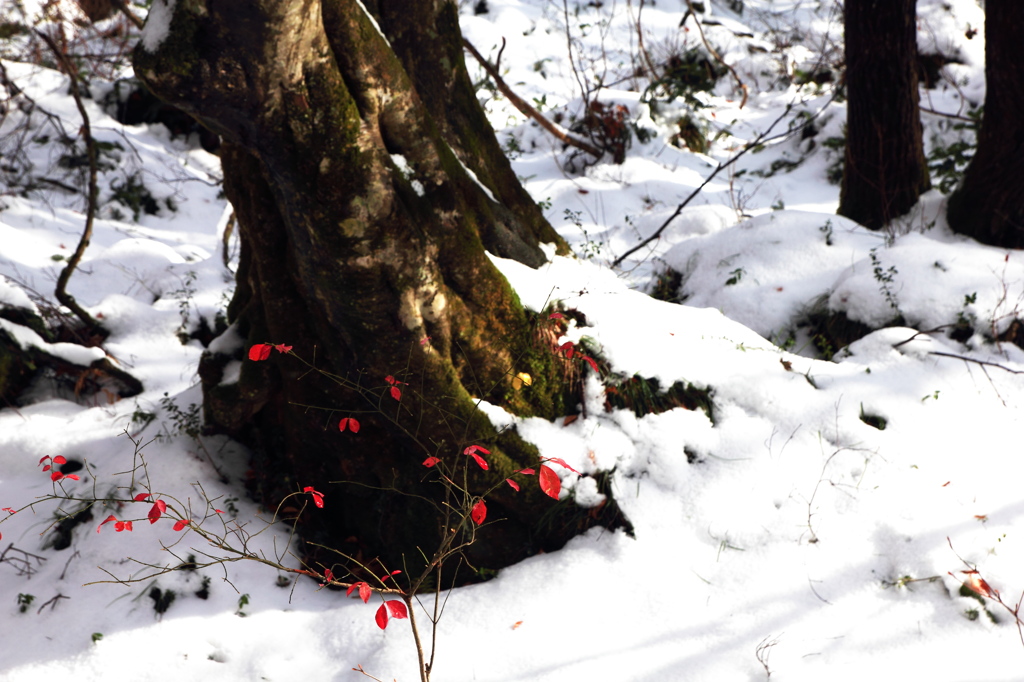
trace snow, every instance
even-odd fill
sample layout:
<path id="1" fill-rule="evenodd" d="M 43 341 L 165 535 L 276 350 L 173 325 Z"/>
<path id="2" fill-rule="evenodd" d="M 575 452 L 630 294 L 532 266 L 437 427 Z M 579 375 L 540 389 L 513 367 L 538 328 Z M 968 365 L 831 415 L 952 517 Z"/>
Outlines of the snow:
<path id="1" fill-rule="evenodd" d="M 177 0 L 154 0 L 150 8 L 140 39 L 143 46 L 149 52 L 157 51 L 170 32 L 170 27 Z"/>
<path id="2" fill-rule="evenodd" d="M 681 382 L 712 392 L 713 414 L 679 408 L 655 415 L 605 409 L 602 385 L 587 369 L 585 415 L 570 423 L 518 417 L 485 402 L 479 408 L 498 426 L 513 426 L 545 456 L 562 458 L 583 476 L 558 467 L 564 495 L 586 509 L 602 503 L 595 474 L 609 475 L 613 495 L 636 535 L 593 529 L 557 552 L 533 556 L 485 583 L 452 591 L 440 623 L 434 680 L 500 681 L 728 681 L 859 682 L 866 679 L 1021 680 L 1022 643 L 1009 613 L 958 592 L 969 563 L 1013 606 L 1024 589 L 1024 518 L 1017 453 L 1024 419 L 1024 350 L 992 337 L 1007 330 L 1024 308 L 1024 259 L 1019 251 L 992 248 L 951 233 L 944 219 L 944 196 L 932 190 L 911 214 L 878 233 L 835 215 L 839 189 L 825 179 L 837 156 L 822 141 L 841 135 L 846 105 L 830 101 L 831 90 L 793 84 L 790 77 L 841 42 L 842 28 L 829 6 L 746 0 L 742 16 L 712 3 L 719 26 L 704 27 L 751 90 L 745 107 L 728 75 L 695 113 L 715 140 L 705 155 L 669 145 L 677 117 L 693 108 L 680 101 L 649 108 L 623 82 L 601 99 L 624 103 L 654 138 L 634 141 L 624 164 L 567 171 L 568 152 L 499 98 L 485 105 L 516 172 L 579 257 L 554 257 L 538 270 L 492 256 L 530 310 L 578 309 L 586 321 L 570 325 L 564 340 L 588 343 L 618 376 Z M 201 445 L 181 432 L 180 415 L 202 401 L 195 370 L 204 347 L 176 336 L 214 319 L 230 299 L 238 243 L 222 244 L 229 211 L 220 195 L 218 160 L 153 126 L 122 127 L 89 101 L 96 136 L 123 145 L 113 169 L 101 174 L 101 209 L 94 237 L 69 291 L 113 332 L 103 349 L 145 384 L 141 396 L 107 405 L 52 398 L 0 410 L 0 509 L 0 544 L 0 678 L 13 682 L 109 680 L 355 680 L 357 665 L 380 679 L 418 680 L 408 620 L 377 629 L 371 606 L 303 580 L 279 588 L 275 570 L 246 562 L 169 574 L 133 585 L 89 584 L 140 573 L 140 562 L 166 564 L 210 549 L 194 532 L 176 533 L 163 521 L 118 534 L 103 518 L 131 511 L 105 508 L 73 532 L 69 549 L 48 547 L 57 504 L 39 499 L 54 492 L 103 497 L 137 473 L 165 495 L 186 502 L 208 530 L 236 519 L 255 532 L 269 519 L 243 492 L 249 453 L 223 436 L 203 436 Z M 490 0 L 487 15 L 463 8 L 463 31 L 485 53 L 507 39 L 501 67 L 519 94 L 571 119 L 582 111 L 577 82 L 567 59 L 562 5 L 541 0 Z M 5 193 L 0 204 L 0 300 L 46 314 L 54 279 L 81 235 L 82 195 L 49 190 Z M 959 85 L 922 92 L 922 101 L 935 110 L 961 114 L 984 97 L 983 52 L 982 13 L 973 0 L 919 0 L 919 43 L 957 51 L 964 64 L 949 67 Z M 570 25 L 585 63 L 631 64 L 636 16 L 607 4 L 570 10 Z M 612 270 L 609 263 L 654 233 L 720 161 L 726 161 L 789 107 L 818 118 L 814 139 L 779 138 L 722 173 L 649 245 Z M 4 62 L 9 76 L 74 132 L 80 125 L 63 76 L 40 67 Z M 677 28 L 683 12 L 670 2 L 643 9 L 646 46 L 656 58 L 701 40 Z M 79 176 L 54 164 L 64 150 L 44 119 L 34 118 L 33 131 L 52 140 L 29 147 L 32 163 L 72 187 Z M 875 330 L 825 355 L 821 348 L 821 318 L 833 312 Z M 160 207 L 135 221 L 110 188 L 136 171 Z M 87 365 L 105 351 L 47 342 L 23 326 L 0 320 L 12 338 Z M 60 456 L 86 463 L 79 480 L 53 484 L 38 461 Z M 964 135 L 940 116 L 923 116 L 929 150 Z M 681 274 L 678 305 L 646 295 L 668 267 Z M 288 529 L 271 526 L 249 548 L 279 556 L 289 546 Z M 155 1 L 143 39 L 154 50 L 172 5 Z M 165 614 L 154 612 L 153 587 L 178 594 Z M 210 347 L 228 352 L 244 343 L 232 327 Z M 312 481 L 331 503 L 338 487 Z M 237 382 L 241 364 L 232 363 L 222 381 Z M 205 496 L 226 513 L 203 512 Z M 405 158 L 394 156 L 397 170 L 412 175 Z M 21 612 L 19 595 L 35 597 Z"/>

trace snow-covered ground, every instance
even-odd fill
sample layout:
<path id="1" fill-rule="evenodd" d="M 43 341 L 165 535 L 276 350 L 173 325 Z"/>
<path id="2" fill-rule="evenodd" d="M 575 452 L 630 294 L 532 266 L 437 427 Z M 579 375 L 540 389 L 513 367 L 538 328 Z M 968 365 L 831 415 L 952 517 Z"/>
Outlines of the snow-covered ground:
<path id="1" fill-rule="evenodd" d="M 581 114 L 580 84 L 604 83 L 599 100 L 624 105 L 648 141 L 634 139 L 624 164 L 601 163 L 572 173 L 570 154 L 501 99 L 480 91 L 518 174 L 580 257 L 555 260 L 536 271 L 496 258 L 527 306 L 540 310 L 551 297 L 585 313 L 589 326 L 569 331 L 601 352 L 615 373 L 711 388 L 714 414 L 680 409 L 637 417 L 632 411 L 605 411 L 598 379 L 589 377 L 586 416 L 570 423 L 515 419 L 522 436 L 583 472 L 610 471 L 615 496 L 636 534 L 593 530 L 558 552 L 528 559 L 483 584 L 454 590 L 440 623 L 435 680 L 846 681 L 905 679 L 966 682 L 1024 679 L 1024 646 L 1012 616 L 997 604 L 960 593 L 972 566 L 1011 607 L 1024 591 L 1024 510 L 1018 454 L 1024 404 L 1024 350 L 992 338 L 1006 330 L 1024 306 L 1024 256 L 952 235 L 944 221 L 944 196 L 935 189 L 889 232 L 874 233 L 834 214 L 839 190 L 826 179 L 840 156 L 845 104 L 833 101 L 831 84 L 796 83 L 842 57 L 840 12 L 829 2 L 711 2 L 704 32 L 749 91 L 746 103 L 732 75 L 723 74 L 712 92 L 648 105 L 638 92 L 637 23 L 653 64 L 702 44 L 692 18 L 680 29 L 685 2 L 567 4 L 535 0 L 488 0 L 484 15 L 463 6 L 463 30 L 480 51 L 493 57 L 506 38 L 501 65 L 507 83 L 568 125 Z M 55 490 L 39 459 L 59 456 L 88 463 L 63 489 L 72 495 L 104 497 L 140 462 L 125 430 L 149 443 L 141 450 L 153 488 L 202 506 L 196 482 L 228 516 L 259 530 L 266 515 L 244 497 L 245 452 L 219 436 L 192 440 L 180 429 L 201 397 L 195 373 L 202 345 L 177 338 L 225 309 L 233 284 L 221 250 L 227 208 L 219 193 L 217 159 L 158 126 L 121 126 L 98 104 L 109 85 L 94 81 L 89 110 L 96 139 L 109 143 L 95 237 L 69 291 L 113 332 L 103 348 L 145 384 L 142 395 L 115 403 L 49 398 L 0 411 L 0 508 L 0 546 L 0 680 L 355 680 L 357 665 L 380 679 L 418 680 L 408 620 L 378 629 L 372 607 L 304 579 L 281 587 L 273 569 L 241 562 L 201 573 L 183 570 L 129 586 L 86 583 L 137 574 L 141 562 L 164 564 L 207 548 L 196 535 L 142 522 L 130 533 L 99 525 L 107 510 L 73 530 L 67 549 L 52 548 L 55 502 L 22 508 Z M 0 198 L 0 301 L 44 305 L 83 225 L 84 199 L 51 183 L 42 191 L 8 187 Z M 983 12 L 973 0 L 918 1 L 920 46 L 959 57 L 937 88 L 921 92 L 924 107 L 962 116 L 983 99 Z M 656 240 L 612 270 L 608 264 L 653 233 L 702 180 L 789 108 L 776 133 L 813 117 L 815 134 L 780 137 L 721 173 Z M 4 61 L 7 74 L 74 137 L 80 120 L 63 76 L 41 67 Z M 26 153 L 40 175 L 74 186 L 79 175 L 55 164 L 69 150 L 37 112 Z M 928 152 L 967 136 L 949 117 L 923 113 Z M 157 212 L 138 214 L 110 197 L 133 178 L 149 189 Z M 840 349 L 824 330 L 837 313 L 876 330 Z M 669 144 L 687 114 L 713 143 L 703 155 Z M 680 305 L 646 295 L 669 268 L 678 273 Z M 276 526 L 252 542 L 269 553 L 287 546 L 287 534 Z M 163 615 L 155 613 L 154 589 L 177 596 Z M 575 495 L 576 475 L 564 470 L 563 495 Z M 571 36 L 578 80 L 567 54 L 566 22 Z M 0 134 L 23 121 L 10 111 Z M 580 485 L 578 498 L 593 501 L 593 490 Z"/>

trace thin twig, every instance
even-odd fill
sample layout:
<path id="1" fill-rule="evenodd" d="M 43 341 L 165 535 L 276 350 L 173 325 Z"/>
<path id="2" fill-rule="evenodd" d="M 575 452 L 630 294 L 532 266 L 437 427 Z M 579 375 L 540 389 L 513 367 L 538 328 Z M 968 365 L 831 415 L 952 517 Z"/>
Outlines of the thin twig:
<path id="1" fill-rule="evenodd" d="M 1013 369 L 998 363 L 990 362 L 976 359 L 956 354 L 936 351 L 931 351 L 930 354 L 935 356 L 946 357 L 961 360 L 965 362 L 974 363 L 984 367 L 992 367 L 997 368 L 1012 374 L 1024 374 L 1024 370 Z"/>
<path id="2" fill-rule="evenodd" d="M 792 104 L 786 106 L 784 112 L 772 122 L 770 126 L 753 140 L 746 145 L 736 154 L 727 161 L 718 165 L 707 178 L 678 205 L 675 210 L 662 224 L 655 232 L 612 262 L 611 267 L 616 268 L 628 257 L 653 241 L 659 238 L 672 221 L 679 216 L 684 208 L 723 170 L 733 165 L 748 152 L 764 143 L 775 126 L 789 114 L 792 108 Z"/>
<path id="3" fill-rule="evenodd" d="M 691 0 L 685 0 L 690 14 L 692 14 L 704 46 L 712 57 L 726 68 L 732 75 L 742 93 L 742 99 L 739 108 L 742 109 L 746 104 L 748 97 L 748 88 L 742 81 L 733 67 L 725 61 L 708 41 L 705 35 L 700 21 L 693 7 Z"/>
<path id="4" fill-rule="evenodd" d="M 582 150 L 598 159 L 603 156 L 603 152 L 587 142 L 578 139 L 568 134 L 565 130 L 542 115 L 539 111 L 513 92 L 497 71 L 466 38 L 462 38 L 463 45 L 474 57 L 485 71 L 495 82 L 498 88 L 514 107 L 528 117 L 536 121 L 539 125 L 564 143 Z"/>
<path id="5" fill-rule="evenodd" d="M 66 290 L 70 278 L 82 259 L 91 239 L 98 200 L 98 165 L 96 144 L 91 132 L 90 119 L 84 105 L 75 68 L 49 35 L 38 30 L 36 32 L 48 46 L 69 77 L 71 94 L 82 119 L 81 133 L 84 139 L 89 167 L 88 182 L 86 220 L 82 235 L 76 248 L 58 277 L 55 292 L 55 296 L 59 302 L 70 310 L 89 328 L 90 335 L 97 334 L 105 338 L 108 333 Z"/>

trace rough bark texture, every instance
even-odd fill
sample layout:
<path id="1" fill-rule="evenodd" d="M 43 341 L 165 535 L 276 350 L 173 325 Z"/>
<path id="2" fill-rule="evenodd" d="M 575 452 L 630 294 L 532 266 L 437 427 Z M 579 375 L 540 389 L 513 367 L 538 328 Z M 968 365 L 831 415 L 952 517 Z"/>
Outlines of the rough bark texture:
<path id="1" fill-rule="evenodd" d="M 1010 248 L 1024 248 L 1024 127 L 1021 122 L 1024 111 L 1024 61 L 1020 57 L 1019 35 L 1024 26 L 1024 4 L 1016 0 L 988 0 L 985 4 L 986 20 L 986 93 L 983 117 L 977 139 L 977 151 L 966 171 L 962 184 L 949 199 L 947 216 L 950 227 L 955 231 L 972 237 L 983 243 Z"/>
<path id="2" fill-rule="evenodd" d="M 848 100 L 847 136 L 844 173 L 838 213 L 873 229 L 878 229 L 910 210 L 930 184 L 922 141 L 922 128 L 919 115 L 916 58 L 915 0 L 847 0 L 844 8 L 847 94 Z"/>
<path id="3" fill-rule="evenodd" d="M 566 412 L 562 365 L 541 341 L 543 327 L 528 315 L 484 250 L 535 266 L 545 261 L 538 242 L 561 242 L 517 182 L 473 96 L 462 57 L 455 5 L 448 1 L 370 3 L 380 25 L 354 0 L 178 0 L 169 35 L 153 53 L 141 47 L 135 56 L 136 71 L 158 95 L 187 110 L 224 138 L 225 192 L 235 208 L 243 244 L 236 289 L 228 314 L 245 343 L 287 343 L 327 374 L 311 373 L 294 358 L 276 355 L 266 363 L 244 362 L 238 383 L 221 384 L 226 355 L 208 355 L 200 367 L 208 423 L 249 443 L 254 450 L 253 484 L 268 507 L 307 484 L 327 493 L 327 507 L 302 517 L 305 538 L 370 559 L 379 555 L 391 566 L 416 564 L 419 546 L 429 554 L 439 528 L 428 503 L 386 490 L 394 487 L 437 500 L 442 486 L 423 482 L 427 454 L 455 462 L 466 444 L 478 443 L 492 449 L 492 472 L 473 472 L 477 489 L 537 461 L 537 452 L 510 430 L 499 434 L 475 407 L 474 396 L 521 413 L 552 417 Z M 556 546 L 603 516 L 575 513 L 571 504 L 553 507 L 531 484 L 517 496 L 505 485 L 488 498 L 489 518 L 508 518 L 481 535 L 469 558 L 481 566 L 493 569 Z M 363 425 L 359 435 L 337 432 L 338 418 L 356 416 Z M 389 397 L 384 376 L 407 382 L 400 403 Z M 533 386 L 516 392 L 511 379 L 521 371 L 533 376 Z M 358 383 L 363 390 L 345 390 L 331 376 Z"/>

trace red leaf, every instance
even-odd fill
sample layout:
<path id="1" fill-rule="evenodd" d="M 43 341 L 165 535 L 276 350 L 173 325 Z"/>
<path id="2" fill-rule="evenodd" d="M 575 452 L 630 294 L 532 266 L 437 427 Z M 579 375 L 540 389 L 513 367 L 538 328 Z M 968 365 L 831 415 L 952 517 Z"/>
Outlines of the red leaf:
<path id="1" fill-rule="evenodd" d="M 407 608 L 404 602 L 397 600 L 388 600 L 386 604 L 391 617 L 398 619 L 404 619 L 408 617 Z"/>
<path id="2" fill-rule="evenodd" d="M 268 359 L 272 348 L 272 346 L 268 344 L 254 344 L 249 350 L 248 356 L 251 361 L 262 361 Z"/>
<path id="3" fill-rule="evenodd" d="M 475 452 L 470 452 L 468 453 L 482 469 L 487 470 L 489 469 L 489 466 L 485 460 L 479 455 Z"/>
<path id="4" fill-rule="evenodd" d="M 334 580 L 334 576 L 333 572 L 330 568 L 326 568 L 324 571 L 325 582 L 330 582 Z"/>
<path id="5" fill-rule="evenodd" d="M 18 512 L 14 509 L 10 507 L 4 507 L 1 511 L 7 512 L 11 514 L 14 514 Z"/>
<path id="6" fill-rule="evenodd" d="M 149 493 L 138 493 L 133 499 L 138 502 L 143 501 L 152 495 Z"/>
<path id="7" fill-rule="evenodd" d="M 561 345 L 558 349 L 560 351 L 568 351 L 573 349 L 574 345 L 572 341 L 568 341 Z"/>
<path id="8" fill-rule="evenodd" d="M 148 513 L 148 518 L 151 524 L 155 523 L 166 510 L 166 503 L 162 500 L 156 500 Z"/>
<path id="9" fill-rule="evenodd" d="M 71 474 L 65 476 L 66 479 L 77 480 L 75 481 L 80 480 L 79 476 L 75 474 Z"/>
<path id="10" fill-rule="evenodd" d="M 592 368 L 595 373 L 599 373 L 599 369 L 597 364 L 595 360 L 588 356 L 581 356 L 582 360 L 586 361 Z"/>
<path id="11" fill-rule="evenodd" d="M 48 471 L 52 468 L 51 465 L 47 464 L 42 468 L 42 472 L 44 472 Z"/>
<path id="12" fill-rule="evenodd" d="M 439 458 L 431 456 L 425 459 L 422 464 L 426 467 L 432 467 L 441 461 Z"/>
<path id="13" fill-rule="evenodd" d="M 487 510 L 484 500 L 480 500 L 471 508 L 471 518 L 477 525 L 481 525 L 486 518 Z"/>
<path id="14" fill-rule="evenodd" d="M 173 531 L 181 531 L 190 524 L 190 520 L 186 519 L 181 519 L 176 522 L 173 527 Z"/>
<path id="15" fill-rule="evenodd" d="M 520 489 L 520 485 L 510 478 L 509 477 L 506 481 L 512 488 L 518 492 Z"/>
<path id="16" fill-rule="evenodd" d="M 575 353 L 575 349 L 573 348 L 569 348 L 565 353 L 567 359 L 571 359 Z"/>
<path id="17" fill-rule="evenodd" d="M 54 470 L 51 474 L 51 480 L 55 482 L 60 480 L 60 479 L 64 478 L 64 475 L 58 471 Z"/>
<path id="18" fill-rule="evenodd" d="M 371 596 L 371 589 L 368 583 L 360 581 L 351 585 L 346 592 L 346 596 L 350 596 L 353 591 L 358 589 L 359 596 L 366 604 Z"/>
<path id="19" fill-rule="evenodd" d="M 558 312 L 554 312 L 549 315 L 549 319 L 561 319 L 564 317 L 562 313 Z"/>
<path id="20" fill-rule="evenodd" d="M 558 499 L 561 486 L 560 480 L 557 474 L 549 467 L 542 465 L 540 466 L 539 481 L 542 492 L 556 500 Z"/>
<path id="21" fill-rule="evenodd" d="M 62 456 L 58 456 L 52 459 L 53 464 L 62 465 L 66 463 L 68 461 Z"/>
<path id="22" fill-rule="evenodd" d="M 547 461 L 554 462 L 562 466 L 567 469 L 576 473 L 582 475 L 582 474 L 566 463 L 563 459 L 555 457 L 547 457 L 542 460 Z"/>
<path id="23" fill-rule="evenodd" d="M 103 525 L 112 521 L 116 522 L 116 518 L 114 515 L 110 515 L 102 522 L 98 526 L 96 532 L 99 533 Z"/>
<path id="24" fill-rule="evenodd" d="M 401 396 L 402 394 L 400 389 L 396 386 L 391 386 L 390 393 L 391 397 L 397 401 L 401 401 Z"/>
<path id="25" fill-rule="evenodd" d="M 314 504 L 319 508 L 323 508 L 324 504 L 323 499 L 323 493 L 314 490 L 313 486 L 307 486 L 302 491 L 306 493 L 310 493 L 313 498 Z"/>
<path id="26" fill-rule="evenodd" d="M 470 455 L 476 452 L 481 452 L 484 454 L 491 454 L 491 452 L 485 448 L 481 446 L 477 445 L 471 445 L 464 450 L 464 454 Z"/>
<path id="27" fill-rule="evenodd" d="M 385 603 L 380 606 L 375 615 L 375 620 L 379 628 L 383 630 L 387 627 L 388 619 L 388 611 Z"/>
<path id="28" fill-rule="evenodd" d="M 279 344 L 273 344 L 273 348 L 280 353 L 287 353 L 291 351 L 293 347 L 289 345 Z"/>
<path id="29" fill-rule="evenodd" d="M 973 591 L 985 597 L 992 598 L 994 594 L 998 594 L 980 575 L 976 570 L 962 572 L 969 574 L 966 582 L 966 586 Z"/>
<path id="30" fill-rule="evenodd" d="M 52 458 L 49 456 L 44 456 L 39 460 L 38 464 L 42 464 L 42 462 Z"/>
<path id="31" fill-rule="evenodd" d="M 115 531 L 118 532 L 127 531 L 131 532 L 133 529 L 132 521 L 119 521 L 115 523 Z"/>
<path id="32" fill-rule="evenodd" d="M 525 468 L 514 473 L 517 473 L 527 475 L 533 475 L 536 473 L 534 469 L 530 468 Z"/>

